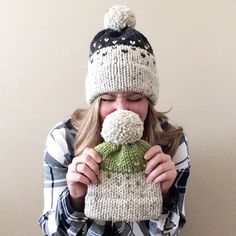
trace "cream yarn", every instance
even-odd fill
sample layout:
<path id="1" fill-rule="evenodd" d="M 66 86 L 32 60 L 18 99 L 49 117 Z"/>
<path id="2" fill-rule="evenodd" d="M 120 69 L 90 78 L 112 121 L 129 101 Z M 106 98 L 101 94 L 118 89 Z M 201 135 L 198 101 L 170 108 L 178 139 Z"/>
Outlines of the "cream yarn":
<path id="1" fill-rule="evenodd" d="M 127 110 L 117 110 L 106 117 L 106 122 L 103 123 L 103 125 L 101 135 L 104 139 L 107 142 L 111 142 L 117 144 L 124 144 L 133 143 L 141 139 L 141 138 L 143 134 L 143 123 L 137 114 Z"/>
<path id="2" fill-rule="evenodd" d="M 104 28 L 110 28 L 114 30 L 120 31 L 122 29 L 126 27 L 129 27 L 134 28 L 136 23 L 136 20 L 135 15 L 130 9 L 125 6 L 121 5 L 118 5 L 111 7 L 106 13 L 104 17 Z"/>

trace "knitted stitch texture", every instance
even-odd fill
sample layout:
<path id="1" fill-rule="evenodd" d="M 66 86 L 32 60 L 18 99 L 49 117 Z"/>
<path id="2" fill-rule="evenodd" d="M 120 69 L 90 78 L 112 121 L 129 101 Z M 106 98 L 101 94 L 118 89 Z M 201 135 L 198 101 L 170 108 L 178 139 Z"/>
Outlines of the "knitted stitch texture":
<path id="1" fill-rule="evenodd" d="M 123 144 L 134 143 L 139 140 L 140 140 L 143 134 L 143 122 L 142 122 L 137 114 L 129 111 L 127 110 L 121 110 L 123 111 L 119 111 L 111 113 L 110 115 L 106 117 L 106 122 L 103 123 L 102 131 L 101 134 L 105 141 L 107 142 L 111 142 L 117 144 Z"/>
<path id="2" fill-rule="evenodd" d="M 98 177 L 98 184 L 89 185 L 85 199 L 85 215 L 90 218 L 98 220 L 111 221 L 138 221 L 156 218 L 162 213 L 162 196 L 159 184 L 154 185 L 146 183 L 146 177 L 144 173 L 146 162 L 144 155 L 150 146 L 147 142 L 141 139 L 143 131 L 143 124 L 138 115 L 130 111 L 124 110 L 118 110 L 105 117 L 101 134 L 106 141 L 94 147 L 102 158 L 100 166 L 100 173 Z M 136 127 L 136 132 L 133 131 Z M 122 141 L 121 135 L 124 139 Z M 113 128 L 110 127 L 114 124 Z"/>
<path id="3" fill-rule="evenodd" d="M 156 65 L 156 60 L 154 56 L 152 48 L 145 36 L 134 28 L 136 23 L 136 21 L 134 13 L 124 6 L 114 6 L 109 9 L 104 18 L 104 23 L 105 29 L 96 34 L 91 43 L 90 48 L 90 54 L 88 64 L 88 68 L 86 80 L 86 99 L 89 104 L 93 102 L 95 98 L 105 93 L 112 92 L 135 92 L 143 94 L 154 104 L 157 103 L 159 86 Z"/>
<path id="4" fill-rule="evenodd" d="M 126 27 L 129 27 L 134 28 L 134 27 L 136 23 L 135 14 L 131 11 L 125 6 L 119 5 L 118 5 L 110 8 L 106 13 L 104 17 L 104 28 L 111 28 L 118 31 Z"/>

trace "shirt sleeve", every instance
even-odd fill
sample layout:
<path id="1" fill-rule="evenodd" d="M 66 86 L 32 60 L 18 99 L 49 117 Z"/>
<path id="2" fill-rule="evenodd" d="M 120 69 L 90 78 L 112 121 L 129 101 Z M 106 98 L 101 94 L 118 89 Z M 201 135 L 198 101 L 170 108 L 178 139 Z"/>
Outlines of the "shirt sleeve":
<path id="1" fill-rule="evenodd" d="M 85 235 L 87 231 L 89 220 L 83 213 L 75 211 L 71 206 L 69 196 L 69 192 L 67 186 L 66 179 L 67 167 L 71 162 L 73 157 L 70 153 L 68 145 L 67 136 L 65 127 L 61 124 L 51 130 L 47 138 L 45 151 L 44 154 L 44 208 L 43 213 L 39 219 L 38 222 L 44 234 L 48 236 L 65 235 Z"/>
<path id="2" fill-rule="evenodd" d="M 168 235 L 173 236 L 178 234 L 184 225 L 186 221 L 185 210 L 185 198 L 186 186 L 189 175 L 190 166 L 189 159 L 189 154 L 187 140 L 185 136 L 183 136 L 180 141 L 180 143 L 172 159 L 175 163 L 176 168 L 177 172 L 177 176 L 174 182 L 169 191 L 169 196 L 168 202 L 164 202 L 163 207 L 163 214 L 157 219 L 150 220 L 149 227 L 150 231 L 155 235 Z"/>

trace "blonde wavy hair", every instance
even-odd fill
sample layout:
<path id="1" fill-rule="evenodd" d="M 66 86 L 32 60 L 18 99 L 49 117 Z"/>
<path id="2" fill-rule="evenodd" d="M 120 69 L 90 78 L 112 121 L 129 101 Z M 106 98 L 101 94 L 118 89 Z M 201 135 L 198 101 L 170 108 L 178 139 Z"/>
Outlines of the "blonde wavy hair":
<path id="1" fill-rule="evenodd" d="M 183 134 L 183 128 L 174 126 L 169 123 L 166 114 L 170 111 L 164 112 L 160 112 L 156 111 L 150 101 L 149 103 L 148 112 L 144 124 L 144 131 L 142 139 L 143 139 L 150 143 L 150 145 L 159 145 L 167 147 L 167 151 L 170 156 L 173 156 L 179 144 L 180 139 Z M 97 97 L 88 109 L 78 109 L 73 112 L 72 117 L 72 124 L 77 131 L 74 145 L 75 155 L 79 155 L 83 152 L 84 148 L 89 147 L 93 148 L 94 147 L 103 141 L 103 140 L 100 134 L 102 128 L 99 116 L 100 97 Z"/>

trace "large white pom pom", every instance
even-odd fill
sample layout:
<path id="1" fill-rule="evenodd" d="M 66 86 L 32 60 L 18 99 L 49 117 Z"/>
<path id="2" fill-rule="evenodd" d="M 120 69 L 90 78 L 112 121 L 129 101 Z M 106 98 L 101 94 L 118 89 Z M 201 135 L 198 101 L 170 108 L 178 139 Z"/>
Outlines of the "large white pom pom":
<path id="1" fill-rule="evenodd" d="M 106 12 L 106 13 L 104 17 L 104 28 L 110 28 L 114 30 L 120 31 L 122 29 L 126 27 L 130 27 L 134 28 L 136 23 L 135 14 L 131 11 L 125 6 L 121 5 L 117 5 L 112 7 Z"/>
<path id="2" fill-rule="evenodd" d="M 105 141 L 107 142 L 111 142 L 117 144 L 124 144 L 133 143 L 141 139 L 141 138 L 143 134 L 143 123 L 139 116 L 135 113 L 131 111 L 125 110 L 118 110 L 114 112 L 105 117 L 102 127 L 102 131 L 101 134 Z"/>

